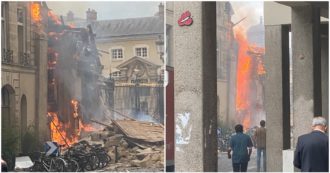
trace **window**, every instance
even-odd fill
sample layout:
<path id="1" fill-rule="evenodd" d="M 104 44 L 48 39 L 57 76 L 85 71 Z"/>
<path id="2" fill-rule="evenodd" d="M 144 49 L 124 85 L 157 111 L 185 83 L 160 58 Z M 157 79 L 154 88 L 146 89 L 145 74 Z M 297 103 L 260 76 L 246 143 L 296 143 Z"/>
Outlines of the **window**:
<path id="1" fill-rule="evenodd" d="M 117 78 L 115 77 L 121 77 L 121 72 L 119 71 L 112 73 L 112 77 L 113 77 Z"/>
<path id="2" fill-rule="evenodd" d="M 111 49 L 112 59 L 122 59 L 123 57 L 123 49 L 119 48 L 115 49 Z"/>
<path id="3" fill-rule="evenodd" d="M 19 56 L 22 57 L 26 50 L 26 43 L 25 24 L 25 10 L 21 8 L 18 8 L 17 11 L 17 24 L 18 24 L 17 28 L 18 44 L 18 48 Z"/>
<path id="4" fill-rule="evenodd" d="M 10 94 L 11 94 L 8 88 L 8 86 L 6 86 L 2 88 L 2 94 L 1 92 L 2 99 L 1 106 L 2 110 L 1 108 L 2 118 L 2 128 L 8 128 L 10 124 L 11 109 L 10 106 L 11 105 Z"/>
<path id="5" fill-rule="evenodd" d="M 17 22 L 21 24 L 25 23 L 24 22 L 24 10 L 20 8 L 18 8 L 17 11 Z"/>
<path id="6" fill-rule="evenodd" d="M 135 48 L 135 55 L 141 57 L 148 57 L 148 52 L 147 47 L 137 47 L 139 48 Z"/>
<path id="7" fill-rule="evenodd" d="M 1 2 L 1 33 L 2 31 L 1 35 L 2 39 L 1 40 L 1 48 L 3 49 L 7 49 L 8 47 L 7 42 L 8 44 L 7 26 L 8 6 L 8 2 Z"/>

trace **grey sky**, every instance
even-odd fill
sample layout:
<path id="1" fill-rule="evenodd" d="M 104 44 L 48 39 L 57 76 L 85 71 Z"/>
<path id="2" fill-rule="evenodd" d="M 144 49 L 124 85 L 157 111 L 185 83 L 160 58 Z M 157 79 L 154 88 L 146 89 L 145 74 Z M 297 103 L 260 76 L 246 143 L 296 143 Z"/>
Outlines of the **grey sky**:
<path id="1" fill-rule="evenodd" d="M 131 2 L 121 2 L 89 1 L 81 1 L 83 2 L 75 1 L 48 1 L 47 3 L 48 7 L 52 9 L 57 15 L 62 15 L 66 16 L 67 13 L 70 9 L 74 13 L 75 17 L 86 19 L 86 12 L 88 8 L 97 10 L 98 20 L 115 19 L 129 18 L 142 17 L 153 16 L 158 10 L 158 6 L 161 1 L 154 1 L 150 2 L 146 1 L 139 2 L 135 1 Z"/>

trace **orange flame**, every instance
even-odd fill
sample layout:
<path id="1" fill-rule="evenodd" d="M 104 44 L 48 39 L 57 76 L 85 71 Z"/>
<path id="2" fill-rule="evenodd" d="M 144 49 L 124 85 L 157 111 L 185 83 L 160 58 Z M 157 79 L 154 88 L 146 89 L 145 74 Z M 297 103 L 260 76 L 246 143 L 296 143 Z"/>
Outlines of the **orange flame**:
<path id="1" fill-rule="evenodd" d="M 78 137 L 76 136 L 69 136 L 66 131 L 66 130 L 68 126 L 60 121 L 58 117 L 57 113 L 53 112 L 48 112 L 48 115 L 51 119 L 50 125 L 51 139 L 56 142 L 60 145 L 67 145 L 65 144 L 71 145 L 77 142 L 78 141 Z"/>
<path id="2" fill-rule="evenodd" d="M 251 109 L 253 105 L 251 102 L 252 97 L 251 92 L 253 80 L 253 74 L 262 75 L 266 73 L 266 71 L 264 67 L 262 58 L 264 54 L 264 48 L 258 47 L 254 45 L 250 45 L 246 37 L 246 32 L 243 27 L 237 26 L 234 31 L 235 33 L 235 37 L 238 42 L 239 46 L 237 64 L 237 70 L 236 93 L 236 112 L 239 120 L 242 124 L 245 129 L 250 128 L 252 119 L 251 114 L 252 114 Z M 255 71 L 253 64 L 256 64 Z M 250 56 L 252 52 L 253 56 Z"/>
<path id="3" fill-rule="evenodd" d="M 77 118 L 79 114 L 78 113 L 78 106 L 79 102 L 78 101 L 73 99 L 72 101 L 71 99 L 72 108 L 73 106 L 73 117 L 76 118 Z"/>
<path id="4" fill-rule="evenodd" d="M 238 114 L 239 117 L 244 117 L 241 120 L 244 128 L 246 128 L 250 127 L 250 114 L 248 110 L 250 106 L 250 101 L 249 103 L 250 97 L 249 93 L 250 89 L 251 78 L 252 68 L 252 59 L 247 53 L 249 49 L 249 46 L 244 29 L 238 26 L 235 30 L 235 35 L 237 42 L 238 40 L 239 47 L 237 69 L 236 93 L 236 110 Z"/>
<path id="5" fill-rule="evenodd" d="M 71 103 L 73 110 L 73 115 L 75 119 L 79 122 L 79 126 L 75 129 L 73 134 L 68 134 L 66 130 L 74 128 L 70 123 L 65 123 L 61 122 L 56 112 L 48 112 L 48 115 L 51 120 L 49 126 L 50 126 L 51 136 L 52 141 L 56 142 L 60 145 L 65 145 L 65 147 L 67 147 L 75 143 L 77 143 L 80 137 L 81 132 L 84 131 L 89 132 L 97 130 L 89 124 L 83 124 L 81 120 L 81 118 L 79 118 L 79 114 L 78 110 L 79 106 L 79 102 L 77 100 L 73 99 L 72 98 Z"/>
<path id="6" fill-rule="evenodd" d="M 57 17 L 59 16 L 55 15 L 53 11 L 49 10 L 48 13 L 48 17 L 57 25 L 61 25 L 61 20 Z"/>
<path id="7" fill-rule="evenodd" d="M 239 44 L 238 62 L 237 67 L 237 71 L 236 92 L 236 110 L 240 111 L 248 108 L 249 104 L 247 100 L 248 100 L 248 92 L 250 88 L 249 84 L 251 80 L 250 75 L 252 71 L 251 70 L 251 57 L 247 54 L 248 48 L 248 43 L 245 37 L 244 32 L 241 28 L 237 28 L 235 34 L 236 38 Z"/>
<path id="8" fill-rule="evenodd" d="M 83 130 L 87 132 L 95 131 L 96 129 L 89 124 L 83 124 L 81 120 L 79 120 L 79 129 L 80 127 L 82 131 Z"/>
<path id="9" fill-rule="evenodd" d="M 31 6 L 31 16 L 33 21 L 37 23 L 39 23 L 42 19 L 40 9 L 41 11 L 40 4 L 38 3 L 32 3 Z"/>
<path id="10" fill-rule="evenodd" d="M 68 26 L 70 28 L 75 28 L 75 25 L 73 23 L 69 23 Z"/>

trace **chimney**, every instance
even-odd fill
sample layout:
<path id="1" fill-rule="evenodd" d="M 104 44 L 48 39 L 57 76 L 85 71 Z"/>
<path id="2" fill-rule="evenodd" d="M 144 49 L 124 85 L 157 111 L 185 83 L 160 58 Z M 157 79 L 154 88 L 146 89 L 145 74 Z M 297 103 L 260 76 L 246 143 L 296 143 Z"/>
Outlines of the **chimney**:
<path id="1" fill-rule="evenodd" d="M 92 22 L 97 20 L 97 13 L 93 8 L 91 11 L 90 7 L 87 12 L 86 10 L 86 18 L 87 22 Z"/>
<path id="2" fill-rule="evenodd" d="M 73 21 L 74 19 L 74 13 L 70 10 L 67 14 L 67 21 Z"/>
<path id="3" fill-rule="evenodd" d="M 164 16 L 164 7 L 163 3 L 160 3 L 158 7 L 159 7 L 158 15 L 160 16 Z"/>

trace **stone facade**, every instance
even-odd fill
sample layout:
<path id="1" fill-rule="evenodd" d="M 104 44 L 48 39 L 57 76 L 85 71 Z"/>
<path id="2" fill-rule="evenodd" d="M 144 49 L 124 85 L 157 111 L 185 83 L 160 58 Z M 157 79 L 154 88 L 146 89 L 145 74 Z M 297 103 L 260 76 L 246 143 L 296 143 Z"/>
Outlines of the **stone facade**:
<path id="1" fill-rule="evenodd" d="M 218 120 L 219 124 L 232 126 L 231 125 L 233 122 L 235 115 L 236 82 L 236 75 L 237 57 L 238 47 L 237 42 L 234 37 L 233 29 L 234 25 L 231 18 L 234 13 L 230 2 L 217 2 L 217 65 L 217 84 L 218 106 Z"/>
<path id="2" fill-rule="evenodd" d="M 47 124 L 47 49 L 47 38 L 36 32 L 34 24 L 31 19 L 30 7 L 31 3 L 21 2 L 2 2 L 1 6 L 2 8 L 2 25 L 1 23 L 2 31 L 1 37 L 2 41 L 1 48 L 2 52 L 1 56 L 2 64 L 1 70 L 2 76 L 1 82 L 2 90 L 2 128 L 10 128 L 15 129 L 19 137 L 19 150 L 21 150 L 21 146 L 26 145 L 21 142 L 23 136 L 28 129 L 28 127 L 34 127 L 38 135 L 39 141 L 41 143 L 49 139 L 49 132 Z"/>

